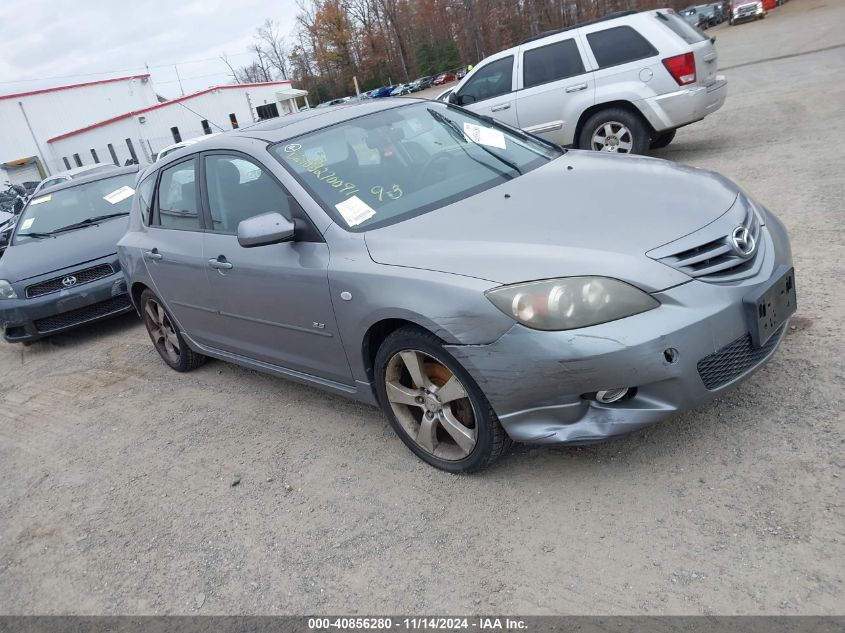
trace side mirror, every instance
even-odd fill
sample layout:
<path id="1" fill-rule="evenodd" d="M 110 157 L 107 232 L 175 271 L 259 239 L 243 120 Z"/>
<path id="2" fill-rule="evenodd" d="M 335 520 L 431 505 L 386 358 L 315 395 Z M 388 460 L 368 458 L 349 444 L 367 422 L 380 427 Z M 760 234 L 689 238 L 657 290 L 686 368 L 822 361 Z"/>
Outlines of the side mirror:
<path id="1" fill-rule="evenodd" d="M 237 231 L 238 243 L 245 248 L 249 248 L 275 244 L 294 240 L 295 224 L 277 212 L 269 212 L 249 218 L 240 222 Z"/>
<path id="2" fill-rule="evenodd" d="M 453 91 L 448 95 L 447 99 L 448 103 L 456 105 L 461 105 L 461 98 Z"/>

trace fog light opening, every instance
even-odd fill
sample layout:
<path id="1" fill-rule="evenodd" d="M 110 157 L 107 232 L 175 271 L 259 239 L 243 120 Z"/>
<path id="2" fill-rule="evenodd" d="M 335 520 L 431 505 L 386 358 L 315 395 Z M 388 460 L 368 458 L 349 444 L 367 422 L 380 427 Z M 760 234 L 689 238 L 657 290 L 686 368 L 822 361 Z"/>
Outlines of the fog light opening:
<path id="1" fill-rule="evenodd" d="M 597 401 L 604 404 L 610 404 L 621 400 L 627 396 L 631 388 L 617 388 L 614 389 L 598 391 L 595 395 L 596 402 Z"/>
<path id="2" fill-rule="evenodd" d="M 667 348 L 663 353 L 664 360 L 670 364 L 675 364 L 679 359 L 679 351 L 674 348 Z"/>

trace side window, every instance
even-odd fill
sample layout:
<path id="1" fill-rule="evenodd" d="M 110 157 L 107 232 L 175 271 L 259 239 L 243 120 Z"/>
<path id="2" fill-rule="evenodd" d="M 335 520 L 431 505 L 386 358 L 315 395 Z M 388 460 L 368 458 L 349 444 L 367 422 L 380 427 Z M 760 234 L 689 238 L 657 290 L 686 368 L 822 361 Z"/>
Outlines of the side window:
<path id="1" fill-rule="evenodd" d="M 157 172 L 154 172 L 142 180 L 138 185 L 136 192 L 136 197 L 138 202 L 141 219 L 144 225 L 148 225 L 151 219 L 150 214 L 152 207 L 152 201 Z"/>
<path id="2" fill-rule="evenodd" d="M 574 39 L 568 39 L 542 47 L 529 50 L 524 53 L 524 71 L 523 83 L 526 88 L 582 74 L 585 72 L 582 59 L 576 43 Z"/>
<path id="3" fill-rule="evenodd" d="M 207 155 L 204 160 L 205 175 L 209 206 L 212 222 L 212 229 L 216 232 L 236 234 L 238 225 L 242 221 L 253 216 L 270 212 L 277 212 L 291 220 L 290 198 L 286 190 L 282 187 L 259 165 L 240 156 L 232 155 Z"/>
<path id="4" fill-rule="evenodd" d="M 587 34 L 587 39 L 600 68 L 606 68 L 654 56 L 659 53 L 645 38 L 632 28 L 628 26 L 620 26 Z"/>
<path id="5" fill-rule="evenodd" d="M 158 190 L 158 196 L 157 213 L 153 223 L 164 228 L 188 230 L 201 230 L 201 224 L 197 204 L 197 194 L 195 178 L 195 168 L 196 158 L 188 160 L 162 170 Z"/>
<path id="6" fill-rule="evenodd" d="M 694 44 L 705 40 L 708 37 L 698 29 L 692 26 L 676 14 L 672 13 L 656 12 L 656 18 L 662 22 L 676 34 L 682 38 L 687 44 Z"/>
<path id="7" fill-rule="evenodd" d="M 458 95 L 460 104 L 467 105 L 506 94 L 512 92 L 512 78 L 514 59 L 513 55 L 489 63 L 479 70 L 460 91 Z"/>

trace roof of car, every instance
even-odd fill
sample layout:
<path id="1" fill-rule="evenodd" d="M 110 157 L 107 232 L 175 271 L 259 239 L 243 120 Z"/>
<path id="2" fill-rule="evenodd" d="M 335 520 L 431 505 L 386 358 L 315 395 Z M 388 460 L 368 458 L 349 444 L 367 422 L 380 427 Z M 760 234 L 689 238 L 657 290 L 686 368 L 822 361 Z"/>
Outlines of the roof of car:
<path id="1" fill-rule="evenodd" d="M 267 120 L 220 135 L 218 149 L 222 149 L 235 139 L 256 139 L 270 143 L 275 143 L 342 122 L 373 113 L 392 109 L 413 103 L 423 103 L 431 100 L 409 97 L 393 97 L 380 99 L 361 101 L 352 101 L 327 108 L 311 109 Z M 144 167 L 140 176 L 141 180 L 154 171 L 185 158 L 187 149 L 182 148 L 158 161 Z M 192 147 L 191 152 L 199 151 Z"/>
<path id="2" fill-rule="evenodd" d="M 109 166 L 99 163 L 95 164 L 84 165 L 55 173 L 45 179 L 51 179 L 53 178 L 67 176 L 72 178 L 80 174 L 96 169 L 100 169 Z"/>
<path id="3" fill-rule="evenodd" d="M 627 10 L 608 13 L 603 17 L 571 25 L 558 29 L 546 31 L 530 37 L 523 40 L 520 44 L 523 44 L 531 42 L 560 33 L 590 25 L 636 14 L 639 11 L 633 10 Z"/>
<path id="4" fill-rule="evenodd" d="M 275 118 L 231 132 L 230 136 L 237 136 L 254 138 L 276 142 L 331 125 L 372 113 L 387 110 L 406 105 L 410 102 L 424 102 L 424 99 L 401 98 L 403 99 L 386 98 L 357 102 L 353 101 L 335 106 L 331 108 L 315 109 Z"/>
<path id="5" fill-rule="evenodd" d="M 38 197 L 58 191 L 82 185 L 83 184 L 113 177 L 137 172 L 139 169 L 139 165 L 130 165 L 132 166 L 120 167 L 115 166 L 113 170 L 100 172 L 88 176 L 65 181 L 59 184 L 47 187 L 37 193 Z"/>

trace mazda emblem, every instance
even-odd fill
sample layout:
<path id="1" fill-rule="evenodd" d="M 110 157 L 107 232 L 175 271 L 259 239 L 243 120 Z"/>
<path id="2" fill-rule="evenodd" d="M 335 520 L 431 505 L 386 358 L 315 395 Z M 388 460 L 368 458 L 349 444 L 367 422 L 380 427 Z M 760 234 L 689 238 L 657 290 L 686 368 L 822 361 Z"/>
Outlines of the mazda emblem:
<path id="1" fill-rule="evenodd" d="M 730 243 L 733 249 L 740 257 L 747 258 L 751 257 L 754 253 L 756 249 L 756 241 L 754 237 L 747 227 L 740 225 L 734 229 L 730 236 Z"/>
<path id="2" fill-rule="evenodd" d="M 61 282 L 63 286 L 68 288 L 77 285 L 77 280 L 75 276 L 70 275 L 63 278 Z"/>

